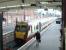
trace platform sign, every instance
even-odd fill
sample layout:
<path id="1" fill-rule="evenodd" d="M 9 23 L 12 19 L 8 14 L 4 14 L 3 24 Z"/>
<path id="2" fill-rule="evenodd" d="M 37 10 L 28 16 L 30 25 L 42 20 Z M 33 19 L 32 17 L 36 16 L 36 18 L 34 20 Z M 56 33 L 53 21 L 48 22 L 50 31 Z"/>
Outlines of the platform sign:
<path id="1" fill-rule="evenodd" d="M 3 17 L 3 13 L 1 11 L 0 13 L 0 50 L 3 50 L 3 37 L 2 34 L 3 36 L 2 32 L 3 34 L 2 25 Z"/>

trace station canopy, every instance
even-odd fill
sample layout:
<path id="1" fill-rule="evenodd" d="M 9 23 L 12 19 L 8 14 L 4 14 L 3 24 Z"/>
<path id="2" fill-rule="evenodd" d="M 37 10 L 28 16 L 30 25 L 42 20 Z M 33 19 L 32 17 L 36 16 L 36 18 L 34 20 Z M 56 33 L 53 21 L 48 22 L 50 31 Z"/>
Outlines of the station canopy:
<path id="1" fill-rule="evenodd" d="M 9 9 L 18 7 L 16 8 L 24 8 L 22 7 L 29 8 L 38 8 L 36 7 L 41 8 L 48 8 L 61 9 L 62 5 L 62 0 L 0 0 L 0 10 L 4 9 L 2 10 L 7 9 L 8 10 Z"/>

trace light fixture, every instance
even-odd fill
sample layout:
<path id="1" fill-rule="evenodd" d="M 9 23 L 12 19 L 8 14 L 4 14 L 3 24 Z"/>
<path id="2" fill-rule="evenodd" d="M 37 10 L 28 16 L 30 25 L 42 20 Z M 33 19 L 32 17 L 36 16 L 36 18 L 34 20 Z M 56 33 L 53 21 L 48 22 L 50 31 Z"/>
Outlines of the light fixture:
<path id="1" fill-rule="evenodd" d="M 26 6 L 30 6 L 30 4 L 23 4 L 21 5 L 16 5 L 10 6 L 0 7 L 0 9 L 11 8 L 23 6 L 23 7 Z"/>
<path id="2" fill-rule="evenodd" d="M 39 2 L 42 4 L 49 4 L 51 3 L 45 2 Z"/>
<path id="3" fill-rule="evenodd" d="M 7 7 L 5 7 L 0 7 L 0 9 L 3 9 Z"/>

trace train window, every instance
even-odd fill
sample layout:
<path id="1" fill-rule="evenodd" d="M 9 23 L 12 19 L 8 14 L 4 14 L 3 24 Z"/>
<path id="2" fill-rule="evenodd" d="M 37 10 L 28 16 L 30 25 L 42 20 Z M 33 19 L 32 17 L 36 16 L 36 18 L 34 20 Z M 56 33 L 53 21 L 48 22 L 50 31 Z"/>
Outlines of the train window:
<path id="1" fill-rule="evenodd" d="M 20 28 L 20 32 L 26 32 L 26 28 Z"/>
<path id="2" fill-rule="evenodd" d="M 26 32 L 27 25 L 26 27 L 26 25 L 22 25 L 20 28 L 20 32 Z"/>
<path id="3" fill-rule="evenodd" d="M 16 31 L 19 31 L 20 30 L 20 26 L 16 26 Z"/>

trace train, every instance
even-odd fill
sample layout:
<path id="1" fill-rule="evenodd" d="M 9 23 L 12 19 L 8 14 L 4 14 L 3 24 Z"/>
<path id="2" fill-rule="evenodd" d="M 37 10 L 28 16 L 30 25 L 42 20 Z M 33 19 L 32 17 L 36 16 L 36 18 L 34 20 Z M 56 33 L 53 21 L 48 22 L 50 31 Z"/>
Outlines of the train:
<path id="1" fill-rule="evenodd" d="M 30 30 L 28 23 L 24 21 L 20 22 L 17 22 L 16 25 L 14 33 L 14 38 L 16 43 L 20 43 L 21 44 L 22 43 L 23 45 L 26 41 L 28 34 L 29 29 Z"/>

